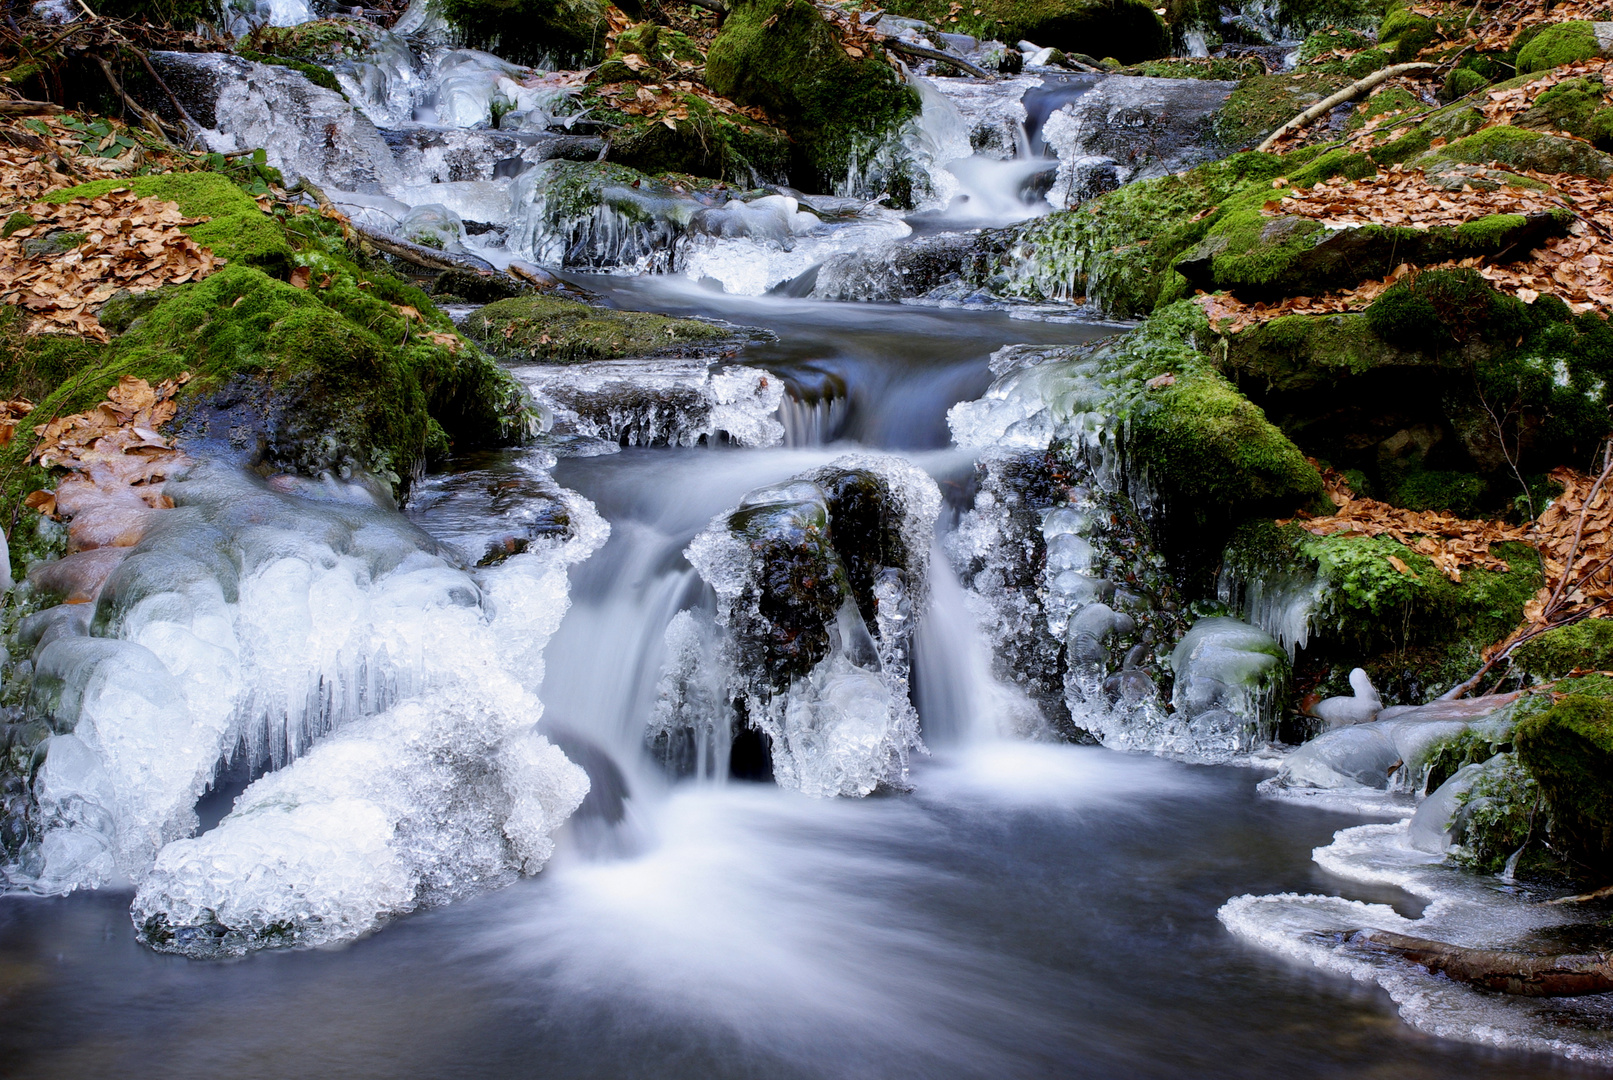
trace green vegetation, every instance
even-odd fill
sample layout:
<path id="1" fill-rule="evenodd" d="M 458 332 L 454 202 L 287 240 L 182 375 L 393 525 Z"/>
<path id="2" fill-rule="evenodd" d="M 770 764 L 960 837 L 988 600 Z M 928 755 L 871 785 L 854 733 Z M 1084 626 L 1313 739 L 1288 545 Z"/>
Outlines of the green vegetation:
<path id="1" fill-rule="evenodd" d="M 1591 618 L 1549 631 L 1520 645 L 1512 655 L 1514 668 L 1537 680 L 1557 679 L 1574 670 L 1613 670 L 1613 619 Z"/>
<path id="2" fill-rule="evenodd" d="M 1607 780 L 1613 773 L 1613 703 L 1604 697 L 1570 693 L 1560 698 L 1550 709 L 1520 721 L 1515 734 L 1518 760 L 1542 791 L 1553 815 L 1553 839 L 1575 858 L 1600 873 L 1605 870 L 1613 850 L 1613 787 Z"/>
<path id="3" fill-rule="evenodd" d="M 499 301 L 477 310 L 464 322 L 464 332 L 495 355 L 511 360 L 534 360 L 556 363 L 571 363 L 712 347 L 713 343 L 734 340 L 735 329 L 706 322 L 647 313 L 618 311 L 546 296 L 530 295 Z"/>
<path id="4" fill-rule="evenodd" d="M 180 30 L 193 30 L 199 22 L 218 22 L 222 13 L 222 6 L 219 0 L 98 0 L 90 7 L 99 14 L 114 18 L 146 22 L 156 26 L 170 26 Z"/>
<path id="5" fill-rule="evenodd" d="M 880 57 L 853 59 L 843 51 L 832 31 L 813 7 L 784 0 L 736 0 L 707 56 L 706 80 L 711 89 L 743 106 L 757 106 L 782 123 L 795 144 L 797 185 L 828 192 L 845 183 L 853 166 L 866 166 L 903 122 L 918 112 L 918 97 Z M 891 189 L 900 203 L 906 193 Z"/>
<path id="6" fill-rule="evenodd" d="M 1568 21 L 1548 24 L 1518 49 L 1516 67 L 1520 75 L 1541 71 L 1576 61 L 1594 58 L 1600 55 L 1600 49 L 1593 26 L 1590 22 Z"/>

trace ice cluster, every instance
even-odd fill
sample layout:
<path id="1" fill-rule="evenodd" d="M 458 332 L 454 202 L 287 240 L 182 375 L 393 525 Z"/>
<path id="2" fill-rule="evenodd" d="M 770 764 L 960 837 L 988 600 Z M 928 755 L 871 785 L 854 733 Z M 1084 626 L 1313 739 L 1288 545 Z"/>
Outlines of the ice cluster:
<path id="1" fill-rule="evenodd" d="M 544 646 L 567 606 L 566 566 L 598 547 L 609 529 L 585 501 L 568 493 L 569 529 L 473 578 L 457 555 L 414 526 L 365 484 L 277 478 L 273 485 L 235 469 L 199 464 L 164 488 L 172 502 L 108 577 L 87 620 L 39 615 L 28 710 L 52 727 L 35 784 L 35 833 L 6 873 L 11 884 L 45 893 L 133 881 L 136 923 L 152 945 L 202 955 L 350 936 L 414 906 L 481 888 L 543 865 L 553 832 L 586 793 L 587 778 L 535 733 Z M 231 773 L 257 777 L 219 826 L 197 837 L 196 800 L 227 765 Z"/>
<path id="2" fill-rule="evenodd" d="M 776 782 L 814 796 L 866 795 L 883 786 L 905 787 L 909 752 L 919 745 L 917 717 L 908 697 L 914 624 L 926 596 L 929 544 L 939 506 L 939 492 L 932 478 L 903 459 L 851 454 L 794 480 L 749 493 L 734 511 L 720 515 L 692 541 L 685 555 L 717 595 L 715 626 L 703 626 L 695 615 L 675 620 L 667 635 L 671 665 L 663 678 L 664 704 L 650 737 L 667 744 L 685 729 L 696 742 L 724 729 L 722 720 L 702 720 L 697 711 L 714 697 L 703 664 L 720 664 L 724 699 L 741 703 L 746 723 L 768 736 Z M 722 649 L 702 647 L 721 637 Z"/>

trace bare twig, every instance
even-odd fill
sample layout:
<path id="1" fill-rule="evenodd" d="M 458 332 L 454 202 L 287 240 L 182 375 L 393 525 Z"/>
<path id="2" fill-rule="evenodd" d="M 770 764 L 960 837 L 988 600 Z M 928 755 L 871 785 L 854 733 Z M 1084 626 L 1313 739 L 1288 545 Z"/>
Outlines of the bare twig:
<path id="1" fill-rule="evenodd" d="M 1257 152 L 1266 152 L 1289 132 L 1303 127 L 1325 114 L 1335 107 L 1348 101 L 1392 78 L 1416 71 L 1426 71 L 1440 68 L 1441 64 L 1430 62 L 1411 62 L 1387 67 L 1362 78 L 1310 107 L 1278 128 L 1256 148 Z"/>
<path id="2" fill-rule="evenodd" d="M 899 39 L 887 37 L 881 43 L 889 51 L 919 59 L 925 59 L 948 64 L 975 77 L 990 80 L 994 78 L 990 73 L 968 61 L 941 51 L 915 45 Z"/>

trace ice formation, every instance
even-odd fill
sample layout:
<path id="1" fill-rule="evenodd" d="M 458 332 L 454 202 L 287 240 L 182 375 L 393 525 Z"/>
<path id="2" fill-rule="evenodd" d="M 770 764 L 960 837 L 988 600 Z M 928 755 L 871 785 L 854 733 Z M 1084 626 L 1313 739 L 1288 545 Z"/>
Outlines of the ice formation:
<path id="1" fill-rule="evenodd" d="M 586 792 L 586 778 L 531 730 L 541 711 L 542 649 L 567 607 L 566 566 L 599 546 L 608 528 L 583 499 L 568 495 L 569 530 L 474 578 L 456 557 L 359 484 L 282 479 L 274 486 L 227 467 L 199 465 L 164 489 L 174 501 L 105 581 L 90 620 L 40 620 L 28 709 L 53 727 L 36 784 L 35 835 L 6 873 L 12 886 L 53 893 L 129 880 L 138 886 L 135 921 L 152 944 L 200 955 L 347 937 L 398 913 L 537 869 L 550 851 L 549 836 Z M 257 778 L 218 827 L 194 839 L 196 800 L 224 766 Z"/>
<path id="2" fill-rule="evenodd" d="M 749 493 L 734 511 L 719 516 L 690 543 L 685 555 L 717 595 L 717 619 L 727 644 L 717 657 L 693 646 L 700 632 L 697 623 L 675 626 L 680 641 L 669 640 L 674 663 L 663 683 L 687 701 L 701 663 L 721 663 L 729 697 L 743 704 L 747 723 L 769 737 L 776 781 L 815 796 L 866 795 L 883 786 L 906 786 L 908 754 L 921 743 L 908 685 L 915 614 L 924 603 L 930 539 L 939 507 L 939 491 L 928 475 L 899 458 L 851 454 L 800 478 Z M 669 720 L 687 715 L 687 708 L 662 714 L 656 736 L 669 737 Z"/>
<path id="3" fill-rule="evenodd" d="M 1331 844 L 1315 850 L 1314 861 L 1327 873 L 1369 886 L 1399 888 L 1428 903 L 1419 919 L 1407 919 L 1386 905 L 1315 894 L 1242 895 L 1226 902 L 1217 915 L 1232 933 L 1279 955 L 1383 987 L 1408 1023 L 1433 1035 L 1496 1046 L 1551 1052 L 1572 1058 L 1605 1062 L 1613 1060 L 1612 1016 L 1605 994 L 1571 998 L 1528 998 L 1476 990 L 1394 956 L 1354 945 L 1348 938 L 1357 929 L 1376 928 L 1477 948 L 1553 951 L 1537 934 L 1593 916 L 1542 904 L 1525 890 L 1497 888 L 1495 881 L 1449 866 L 1441 854 L 1421 849 L 1411 822 L 1362 825 L 1338 831 Z"/>
<path id="4" fill-rule="evenodd" d="M 777 416 L 784 393 L 783 380 L 765 371 L 747 366 L 715 364 L 705 359 L 650 358 L 595 362 L 577 365 L 536 364 L 514 369 L 514 374 L 533 391 L 535 399 L 550 413 L 549 435 L 598 444 L 605 450 L 619 446 L 692 446 L 720 440 L 747 447 L 777 446 L 784 438 L 784 429 Z"/>

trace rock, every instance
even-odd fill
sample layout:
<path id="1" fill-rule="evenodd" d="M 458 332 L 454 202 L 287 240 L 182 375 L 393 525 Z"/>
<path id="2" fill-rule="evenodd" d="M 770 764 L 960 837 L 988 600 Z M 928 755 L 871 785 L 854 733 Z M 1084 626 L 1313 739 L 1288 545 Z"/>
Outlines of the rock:
<path id="1" fill-rule="evenodd" d="M 725 324 L 639 312 L 619 311 L 550 296 L 528 295 L 497 301 L 473 312 L 463 322 L 463 332 L 497 356 L 510 360 L 567 363 L 641 356 L 715 356 L 758 338 L 758 333 Z"/>
<path id="2" fill-rule="evenodd" d="M 1608 779 L 1613 773 L 1613 703 L 1606 698 L 1580 693 L 1564 696 L 1544 712 L 1520 720 L 1514 736 L 1519 763 L 1538 784 L 1550 806 L 1556 825 L 1556 837 L 1600 874 L 1613 862 L 1613 786 Z"/>
<path id="3" fill-rule="evenodd" d="M 442 302 L 444 298 L 451 297 L 460 302 L 486 305 L 502 300 L 509 299 L 530 291 L 530 287 L 522 285 L 509 275 L 458 269 L 450 269 L 439 274 L 431 286 L 431 293 Z"/>
<path id="4" fill-rule="evenodd" d="M 920 111 L 916 93 L 900 83 L 893 70 L 878 57 L 852 58 L 843 51 L 823 18 L 812 7 L 779 0 L 735 0 L 707 56 L 706 79 L 711 89 L 743 106 L 757 106 L 781 120 L 796 145 L 796 164 L 791 173 L 796 186 L 829 192 L 844 184 L 854 163 L 864 167 L 904 121 Z"/>
<path id="5" fill-rule="evenodd" d="M 1519 75 L 1545 70 L 1576 61 L 1613 55 L 1613 22 L 1563 21 L 1544 26 L 1517 50 L 1516 68 Z"/>
<path id="6" fill-rule="evenodd" d="M 1311 709 L 1312 714 L 1325 721 L 1332 728 L 1369 722 L 1375 718 L 1382 708 L 1382 700 L 1364 669 L 1356 668 L 1350 672 L 1349 681 L 1354 692 L 1352 696 L 1331 697 L 1320 702 Z"/>

